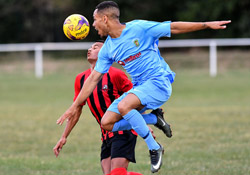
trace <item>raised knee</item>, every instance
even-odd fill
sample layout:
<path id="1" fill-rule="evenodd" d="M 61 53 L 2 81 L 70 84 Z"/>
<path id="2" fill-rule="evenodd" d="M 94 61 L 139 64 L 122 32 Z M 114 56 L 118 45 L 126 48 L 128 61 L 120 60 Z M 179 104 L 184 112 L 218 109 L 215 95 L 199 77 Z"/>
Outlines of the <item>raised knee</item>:
<path id="1" fill-rule="evenodd" d="M 111 123 L 107 122 L 109 121 L 104 118 L 102 118 L 101 121 L 101 126 L 104 130 L 108 131 L 112 131 L 112 125 L 109 124 Z"/>
<path id="2" fill-rule="evenodd" d="M 108 124 L 106 120 L 103 118 L 101 120 L 101 127 L 106 130 L 107 124 Z"/>
<path id="3" fill-rule="evenodd" d="M 119 111 L 122 116 L 126 114 L 127 112 L 127 108 L 126 104 L 122 101 L 118 103 L 118 107 L 117 105 Z"/>

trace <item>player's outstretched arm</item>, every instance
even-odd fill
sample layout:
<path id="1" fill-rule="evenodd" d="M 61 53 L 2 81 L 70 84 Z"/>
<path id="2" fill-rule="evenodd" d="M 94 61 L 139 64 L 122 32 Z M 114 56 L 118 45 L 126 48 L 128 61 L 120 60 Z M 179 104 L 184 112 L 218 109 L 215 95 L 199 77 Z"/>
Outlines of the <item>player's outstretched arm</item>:
<path id="1" fill-rule="evenodd" d="M 82 112 L 82 108 L 78 108 L 80 109 L 78 110 L 75 118 L 72 118 L 68 120 L 66 125 L 65 128 L 65 129 L 61 137 L 57 143 L 54 147 L 53 150 L 56 157 L 58 157 L 59 154 L 64 145 L 66 144 L 68 135 L 69 135 L 74 127 L 78 121 L 80 117 Z"/>
<path id="2" fill-rule="evenodd" d="M 171 25 L 171 33 L 174 34 L 178 34 L 191 32 L 200 30 L 209 29 L 219 30 L 220 29 L 225 29 L 227 24 L 231 23 L 231 20 L 226 20 L 228 21 L 220 21 L 202 22 L 172 22 Z"/>
<path id="3" fill-rule="evenodd" d="M 67 119 L 73 118 L 76 116 L 77 112 L 82 106 L 81 106 L 83 102 L 85 102 L 87 98 L 88 98 L 95 88 L 100 80 L 102 78 L 103 74 L 98 72 L 94 70 L 93 70 L 90 75 L 86 80 L 79 94 L 74 102 L 62 116 L 57 120 L 57 124 L 62 125 L 66 118 Z"/>

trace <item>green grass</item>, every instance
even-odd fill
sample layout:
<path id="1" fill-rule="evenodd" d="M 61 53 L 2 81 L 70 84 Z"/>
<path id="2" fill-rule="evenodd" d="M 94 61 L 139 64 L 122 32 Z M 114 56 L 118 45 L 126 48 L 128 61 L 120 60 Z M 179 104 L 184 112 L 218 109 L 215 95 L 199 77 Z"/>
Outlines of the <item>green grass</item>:
<path id="1" fill-rule="evenodd" d="M 250 70 L 236 71 L 229 71 L 221 73 L 215 78 L 210 78 L 207 71 L 187 70 L 183 71 L 176 69 L 177 76 L 173 88 L 172 98 L 163 106 L 167 119 L 171 123 L 173 130 L 173 138 L 168 139 L 159 131 L 153 127 L 158 141 L 166 148 L 162 167 L 158 174 L 163 175 L 232 175 L 243 175 L 250 174 L 250 134 L 249 130 L 250 120 Z M 80 121 L 71 134 L 66 145 L 57 159 L 53 154 L 52 149 L 60 137 L 65 126 L 56 126 L 56 120 L 72 104 L 74 78 L 79 69 L 70 72 L 62 73 L 66 70 L 46 73 L 43 79 L 36 79 L 32 73 L 7 73 L 1 72 L 0 77 L 0 169 L 0 175 L 78 175 L 89 175 L 102 174 L 99 162 L 100 147 L 101 143 L 99 127 L 86 106 L 84 109 Z M 142 139 L 138 138 L 136 153 L 137 163 L 129 166 L 129 171 L 136 171 L 146 175 L 151 174 L 147 147 Z"/>

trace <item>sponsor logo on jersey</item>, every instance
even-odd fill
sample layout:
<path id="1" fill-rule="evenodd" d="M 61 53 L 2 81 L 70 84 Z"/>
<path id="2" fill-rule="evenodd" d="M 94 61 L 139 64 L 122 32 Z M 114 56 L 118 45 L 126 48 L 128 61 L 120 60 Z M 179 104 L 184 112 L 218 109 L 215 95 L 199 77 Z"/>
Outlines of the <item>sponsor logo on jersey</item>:
<path id="1" fill-rule="evenodd" d="M 119 64 L 123 66 L 125 66 L 125 64 L 138 58 L 141 56 L 141 52 L 138 53 L 127 58 L 123 61 L 118 61 L 118 65 Z"/>
<path id="2" fill-rule="evenodd" d="M 118 61 L 118 65 L 119 64 L 123 66 L 125 66 L 125 63 L 122 61 Z"/>

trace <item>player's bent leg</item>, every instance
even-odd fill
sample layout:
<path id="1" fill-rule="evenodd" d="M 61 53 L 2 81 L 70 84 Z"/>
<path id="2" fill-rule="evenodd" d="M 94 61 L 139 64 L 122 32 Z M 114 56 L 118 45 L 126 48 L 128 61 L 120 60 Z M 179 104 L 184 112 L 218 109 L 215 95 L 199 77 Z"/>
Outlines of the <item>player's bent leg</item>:
<path id="1" fill-rule="evenodd" d="M 158 171 L 160 168 L 162 164 L 162 160 L 163 150 L 162 146 L 155 141 L 152 135 L 147 126 L 145 121 L 140 113 L 136 110 L 135 109 L 141 110 L 143 106 L 137 96 L 133 94 L 128 94 L 123 100 L 119 102 L 118 107 L 119 112 L 120 112 L 124 119 L 128 121 L 131 125 L 134 130 L 142 137 L 147 144 L 148 147 L 150 151 L 151 163 L 151 170 L 153 173 Z"/>
<path id="2" fill-rule="evenodd" d="M 113 127 L 114 124 L 118 121 L 122 119 L 122 116 L 120 114 L 110 111 L 106 111 L 104 115 L 101 120 L 101 124 L 102 128 L 108 131 L 112 131 Z"/>
<path id="3" fill-rule="evenodd" d="M 142 116 L 139 112 L 138 110 L 140 110 L 145 107 L 144 106 L 140 104 L 140 100 L 139 99 L 136 95 L 132 94 L 128 94 L 127 96 L 118 103 L 118 109 L 122 116 L 132 127 L 137 133 L 139 135 L 144 139 L 150 151 L 151 150 L 155 149 L 156 150 L 160 148 L 158 144 L 154 139 L 145 121 Z"/>
<path id="4" fill-rule="evenodd" d="M 110 174 L 111 170 L 111 157 L 109 157 L 107 158 L 102 160 L 101 163 L 102 170 L 104 175 Z"/>
<path id="5" fill-rule="evenodd" d="M 123 116 L 127 114 L 127 113 L 133 109 L 137 109 L 139 111 L 145 107 L 142 105 L 140 99 L 134 94 L 130 93 L 118 103 L 118 109 L 121 115 Z"/>

